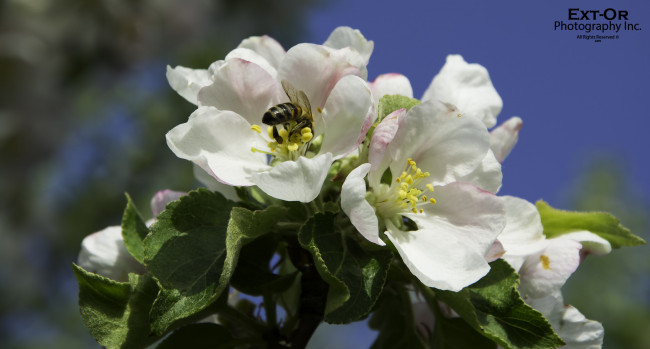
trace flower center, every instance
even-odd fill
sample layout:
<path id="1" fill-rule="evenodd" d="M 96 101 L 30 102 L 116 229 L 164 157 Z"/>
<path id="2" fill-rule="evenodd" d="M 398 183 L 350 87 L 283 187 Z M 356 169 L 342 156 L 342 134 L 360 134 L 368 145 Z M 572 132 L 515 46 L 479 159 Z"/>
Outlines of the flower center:
<path id="1" fill-rule="evenodd" d="M 251 152 L 257 152 L 270 155 L 281 161 L 292 160 L 297 160 L 300 156 L 305 154 L 313 137 L 312 131 L 310 127 L 305 127 L 299 128 L 295 121 L 291 121 L 285 125 L 268 126 L 267 133 L 271 141 L 266 140 L 268 149 L 251 148 Z M 252 125 L 250 129 L 261 135 L 263 129 L 258 125 Z M 282 142 L 278 142 L 278 135 Z"/>
<path id="2" fill-rule="evenodd" d="M 434 188 L 432 184 L 426 184 L 424 189 L 419 189 L 418 186 L 424 179 L 431 175 L 427 172 L 423 172 L 412 159 L 408 159 L 404 170 L 390 185 L 382 184 L 376 194 L 375 206 L 379 215 L 388 218 L 403 214 L 407 210 L 416 214 L 424 212 L 421 206 L 428 204 L 436 204 L 436 199 L 427 197 L 427 193 L 433 192 Z"/>

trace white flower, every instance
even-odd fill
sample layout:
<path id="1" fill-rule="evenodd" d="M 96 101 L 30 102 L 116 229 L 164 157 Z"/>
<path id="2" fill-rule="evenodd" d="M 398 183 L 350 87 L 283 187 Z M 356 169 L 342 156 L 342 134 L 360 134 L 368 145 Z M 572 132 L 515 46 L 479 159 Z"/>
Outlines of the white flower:
<path id="1" fill-rule="evenodd" d="M 365 66 L 373 45 L 350 28 L 338 28 L 327 41 L 332 45 L 340 46 L 348 42 L 353 47 L 334 48 L 322 45 L 300 44 L 283 53 L 269 37 L 247 39 L 221 62 L 213 64 L 202 76 L 208 75 L 211 83 L 201 88 L 197 94 L 198 109 L 190 116 L 188 122 L 177 126 L 167 134 L 168 145 L 177 156 L 192 161 L 219 182 L 232 186 L 257 186 L 266 193 L 281 200 L 309 202 L 318 195 L 331 163 L 354 150 L 363 138 L 368 125 L 374 119 L 370 90 L 365 82 L 366 74 Z M 281 129 L 274 135 L 271 126 L 264 130 L 260 126 L 263 114 L 272 106 L 289 101 L 281 85 L 280 81 L 287 81 L 298 91 L 304 91 L 311 105 L 312 127 Z M 189 85 L 200 83 L 199 79 L 192 80 L 196 74 L 185 74 L 180 70 L 173 69 L 170 74 L 170 83 L 174 86 L 179 74 L 190 81 Z M 182 94 L 189 94 L 188 90 L 176 89 Z M 309 148 L 312 143 L 320 146 Z"/>
<path id="2" fill-rule="evenodd" d="M 489 135 L 484 125 L 476 118 L 449 116 L 432 101 L 426 101 L 421 105 L 413 107 L 408 113 L 402 109 L 386 117 L 375 129 L 370 143 L 369 164 L 361 165 L 349 174 L 342 188 L 341 205 L 359 232 L 370 241 L 382 245 L 380 227 L 399 252 L 405 264 L 425 285 L 445 290 L 458 291 L 478 280 L 490 270 L 485 258 L 505 223 L 504 208 L 501 199 L 471 183 L 456 180 L 476 171 L 489 149 Z M 404 216 L 417 224 L 417 230 L 407 231 L 403 222 Z M 390 184 L 381 182 L 381 177 L 388 168 L 393 176 Z M 495 175 L 491 172 L 477 173 L 476 178 L 489 182 L 494 180 L 481 178 Z M 370 190 L 367 194 L 364 178 L 367 174 Z"/>

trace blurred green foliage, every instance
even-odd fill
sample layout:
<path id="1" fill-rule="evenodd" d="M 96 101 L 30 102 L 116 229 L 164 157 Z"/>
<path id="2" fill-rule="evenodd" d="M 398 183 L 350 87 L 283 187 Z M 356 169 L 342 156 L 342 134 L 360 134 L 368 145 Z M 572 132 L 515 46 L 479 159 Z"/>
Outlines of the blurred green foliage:
<path id="1" fill-rule="evenodd" d="M 190 163 L 177 159 L 166 146 L 164 134 L 174 126 L 184 121 L 195 108 L 168 87 L 165 75 L 166 64 L 203 68 L 223 56 L 247 36 L 267 34 L 288 47 L 305 39 L 303 13 L 317 1 L 285 0 L 158 1 L 152 0 L 113 1 L 60 0 L 0 1 L 0 208 L 0 348 L 85 348 L 95 343 L 81 323 L 77 301 L 77 287 L 70 265 L 76 258 L 82 238 L 109 225 L 119 225 L 126 201 L 123 193 L 128 192 L 139 207 L 147 208 L 152 194 L 162 189 L 188 190 L 196 186 Z"/>

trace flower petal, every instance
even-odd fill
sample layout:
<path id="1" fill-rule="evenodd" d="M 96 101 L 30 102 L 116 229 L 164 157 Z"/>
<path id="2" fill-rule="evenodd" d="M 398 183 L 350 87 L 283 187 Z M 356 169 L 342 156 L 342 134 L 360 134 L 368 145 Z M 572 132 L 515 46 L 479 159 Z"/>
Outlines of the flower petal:
<path id="1" fill-rule="evenodd" d="M 489 148 L 489 135 L 484 125 L 476 118 L 449 116 L 441 112 L 440 103 L 435 101 L 427 101 L 410 109 L 389 147 L 392 159 L 391 170 L 393 174 L 399 174 L 403 170 L 407 158 L 412 158 L 422 170 L 432 174 L 427 180 L 434 185 L 442 185 L 453 182 L 475 170 L 485 158 Z"/>
<path id="2" fill-rule="evenodd" d="M 224 197 L 233 201 L 238 201 L 240 200 L 234 187 L 220 182 L 214 177 L 208 173 L 198 165 L 194 164 L 193 169 L 194 177 L 201 183 L 206 187 L 212 191 L 220 192 Z"/>
<path id="3" fill-rule="evenodd" d="M 393 139 L 406 113 L 406 109 L 402 108 L 395 111 L 385 117 L 374 129 L 369 146 L 368 160 L 371 165 L 369 179 L 370 186 L 374 188 L 378 186 L 383 172 L 389 167 L 390 158 L 387 153 L 389 145 Z"/>
<path id="4" fill-rule="evenodd" d="M 520 117 L 512 117 L 490 132 L 490 146 L 500 164 L 502 163 L 509 154 L 517 142 L 518 140 L 518 133 L 523 123 Z"/>
<path id="5" fill-rule="evenodd" d="M 144 273 L 144 266 L 138 263 L 128 252 L 123 242 L 121 226 L 111 226 L 92 234 L 83 239 L 80 252 L 78 258 L 77 264 L 86 270 L 120 282 L 128 281 L 128 273 Z"/>
<path id="6" fill-rule="evenodd" d="M 374 48 L 374 42 L 366 40 L 365 38 L 358 29 L 353 29 L 346 26 L 339 26 L 330 35 L 323 45 L 336 49 L 348 47 L 354 48 L 358 52 L 359 52 L 365 61 L 366 66 L 367 65 Z"/>
<path id="7" fill-rule="evenodd" d="M 413 99 L 413 91 L 410 82 L 406 76 L 396 73 L 381 74 L 371 83 L 369 84 L 372 92 L 373 93 L 374 105 L 378 105 L 379 99 L 385 95 L 402 95 Z"/>
<path id="8" fill-rule="evenodd" d="M 200 91 L 198 96 L 199 106 L 211 106 L 221 110 L 230 110 L 242 116 L 251 124 L 260 124 L 264 113 L 272 106 L 279 103 L 283 94 L 280 85 L 263 69 L 253 63 L 240 59 L 231 59 L 215 73 L 213 78 L 214 82 Z"/>
<path id="9" fill-rule="evenodd" d="M 506 251 L 504 258 L 517 272 L 525 261 L 525 256 L 537 253 L 546 247 L 546 244 L 540 216 L 535 206 L 526 200 L 510 196 L 501 197 L 505 205 L 506 213 L 506 225 L 499 237 L 499 241 L 503 244 Z"/>
<path id="10" fill-rule="evenodd" d="M 407 214 L 418 226 L 419 230 L 405 232 L 392 228 L 390 222 L 386 222 L 389 230 L 386 234 L 396 247 L 409 269 L 426 285 L 445 290 L 457 291 L 477 281 L 490 270 L 485 258 L 505 223 L 505 213 L 503 203 L 496 196 L 465 183 L 452 183 L 442 187 L 436 187 L 433 194 L 437 201 L 435 205 L 423 205 L 424 214 Z"/>
<path id="11" fill-rule="evenodd" d="M 457 181 L 466 182 L 476 185 L 482 189 L 493 193 L 497 193 L 501 187 L 502 183 L 502 176 L 501 165 L 497 160 L 494 154 L 490 149 L 488 151 L 482 162 L 471 172 L 465 175 L 457 177 Z"/>
<path id="12" fill-rule="evenodd" d="M 295 161 L 287 161 L 280 163 L 273 167 L 268 171 L 256 173 L 252 175 L 252 181 L 262 190 L 271 196 L 281 200 L 290 201 L 310 202 L 316 198 L 320 192 L 323 183 L 326 177 L 333 160 L 331 153 L 325 153 L 310 159 L 304 157 L 300 157 Z"/>
<path id="13" fill-rule="evenodd" d="M 342 187 L 341 196 L 341 207 L 357 230 L 368 240 L 379 245 L 386 245 L 379 237 L 378 220 L 374 210 L 365 198 L 366 194 L 366 185 L 364 179 L 370 168 L 370 164 L 362 164 L 349 173 Z"/>
<path id="14" fill-rule="evenodd" d="M 433 100 L 449 104 L 458 108 L 456 112 L 478 118 L 489 128 L 493 127 L 496 123 L 496 118 L 503 106 L 503 102 L 492 84 L 487 70 L 479 64 L 469 64 L 459 55 L 449 55 L 444 66 L 434 79 L 422 97 L 422 101 Z"/>
<path id="15" fill-rule="evenodd" d="M 611 252 L 612 248 L 610 243 L 606 240 L 595 234 L 588 231 L 577 231 L 565 234 L 564 234 L 556 238 L 569 239 L 580 242 L 582 246 L 581 254 L 585 254 L 585 253 L 597 255 L 605 255 Z"/>
<path id="16" fill-rule="evenodd" d="M 546 248 L 537 253 L 529 255 L 519 271 L 521 282 L 519 289 L 521 295 L 536 298 L 544 297 L 561 288 L 569 277 L 578 267 L 580 260 L 580 254 L 581 244 L 571 239 L 562 239 L 557 238 L 546 240 L 547 244 Z"/>
<path id="17" fill-rule="evenodd" d="M 173 68 L 171 66 L 167 66 L 166 76 L 171 87 L 184 98 L 197 106 L 198 102 L 197 97 L 200 89 L 212 83 L 211 76 L 208 70 L 204 69 L 192 69 L 180 66 Z"/>
<path id="18" fill-rule="evenodd" d="M 262 149 L 266 148 L 266 142 L 258 134 L 251 130 L 251 125 L 242 117 L 234 112 L 218 110 L 212 107 L 199 107 L 190 117 L 187 123 L 178 125 L 166 134 L 167 143 L 171 150 L 179 157 L 194 162 L 215 178 L 223 183 L 235 186 L 249 186 L 254 184 L 251 180 L 251 174 L 258 172 L 268 170 L 266 155 L 252 152 L 251 147 Z"/>
<path id="19" fill-rule="evenodd" d="M 280 66 L 278 80 L 287 80 L 299 90 L 304 91 L 309 99 L 313 115 L 317 117 L 319 108 L 323 108 L 332 89 L 343 76 L 350 75 L 360 76 L 365 79 L 361 72 L 362 68 L 365 69 L 365 64 L 359 53 L 349 48 L 333 49 L 325 46 L 310 44 L 300 44 L 290 48 Z"/>
<path id="20" fill-rule="evenodd" d="M 253 63 L 257 65 L 261 68 L 265 70 L 270 76 L 276 79 L 278 74 L 277 70 L 263 55 L 248 48 L 236 48 L 227 54 L 225 58 L 226 62 L 233 59 L 241 59 L 245 61 Z"/>
<path id="21" fill-rule="evenodd" d="M 286 53 L 283 47 L 274 39 L 266 35 L 261 36 L 255 36 L 245 39 L 239 44 L 238 48 L 244 48 L 252 50 L 264 58 L 270 65 L 276 69 L 279 67 L 281 61 Z"/>
<path id="22" fill-rule="evenodd" d="M 167 189 L 163 190 L 157 192 L 153 197 L 150 204 L 153 215 L 153 217 L 156 217 L 165 209 L 167 204 L 173 201 L 177 200 L 182 196 L 187 195 L 186 192 L 175 191 Z"/>
<path id="23" fill-rule="evenodd" d="M 371 93 L 365 82 L 361 78 L 354 76 L 346 76 L 341 78 L 332 91 L 326 103 L 320 118 L 315 119 L 315 124 L 316 134 L 321 134 L 321 129 L 324 136 L 321 148 L 321 152 L 331 152 L 335 159 L 341 158 L 354 149 L 355 149 L 361 136 L 366 118 L 371 109 L 372 105 Z"/>

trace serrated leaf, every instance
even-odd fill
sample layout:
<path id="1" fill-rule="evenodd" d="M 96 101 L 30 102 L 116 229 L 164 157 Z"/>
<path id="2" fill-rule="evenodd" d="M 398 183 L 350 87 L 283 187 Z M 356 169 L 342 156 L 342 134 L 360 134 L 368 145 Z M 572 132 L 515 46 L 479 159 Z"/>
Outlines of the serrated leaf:
<path id="1" fill-rule="evenodd" d="M 149 231 L 145 223 L 140 214 L 137 210 L 129 195 L 126 195 L 127 201 L 127 205 L 124 212 L 121 225 L 122 229 L 122 236 L 126 247 L 129 253 L 140 263 L 144 264 L 144 247 L 143 242 Z"/>
<path id="2" fill-rule="evenodd" d="M 323 279 L 330 285 L 325 312 L 325 321 L 332 323 L 347 323 L 358 320 L 369 312 L 375 303 L 383 288 L 392 254 L 389 250 L 378 250 L 371 253 L 363 250 L 356 242 L 350 239 L 344 239 L 335 227 L 333 222 L 335 215 L 331 213 L 320 213 L 315 215 L 305 224 L 298 235 L 300 244 L 311 253 L 319 273 Z"/>
<path id="3" fill-rule="evenodd" d="M 641 245 L 646 243 L 643 239 L 633 234 L 626 228 L 621 225 L 619 220 L 609 213 L 601 212 L 576 212 L 560 210 L 554 208 L 541 200 L 535 203 L 540 214 L 545 236 L 551 238 L 576 231 L 585 230 L 595 234 L 606 240 L 611 244 L 612 248 L 619 248 L 625 246 L 634 246 Z"/>
<path id="4" fill-rule="evenodd" d="M 182 348 L 203 349 L 224 348 L 234 348 L 238 343 L 233 341 L 233 338 L 225 327 L 212 323 L 196 323 L 180 328 L 172 333 L 155 348 L 160 349 L 173 349 Z"/>
<path id="5" fill-rule="evenodd" d="M 382 120 L 389 114 L 395 111 L 400 109 L 405 108 L 409 110 L 414 106 L 421 104 L 419 100 L 411 98 L 401 95 L 385 95 L 380 98 L 378 105 L 378 120 Z"/>
<path id="6" fill-rule="evenodd" d="M 378 335 L 371 348 L 374 349 L 382 349 L 405 348 L 413 349 L 426 348 L 424 340 L 418 333 L 414 321 L 414 317 L 410 297 L 407 291 L 402 286 L 396 285 L 387 285 L 384 289 L 373 311 L 372 316 L 368 323 L 369 327 L 379 331 Z"/>
<path id="7" fill-rule="evenodd" d="M 524 303 L 517 290 L 519 282 L 518 276 L 510 266 L 503 259 L 490 263 L 491 269 L 487 275 L 476 283 L 458 292 L 435 290 L 437 297 L 451 307 L 472 327 L 488 338 L 496 342 L 505 348 L 557 348 L 565 343 L 556 335 L 548 321 L 537 311 Z"/>
<path id="8" fill-rule="evenodd" d="M 287 210 L 280 207 L 270 207 L 265 210 L 252 212 L 244 208 L 234 207 L 234 203 L 224 198 L 221 194 L 199 189 L 168 205 L 166 210 L 162 212 L 145 240 L 145 262 L 147 267 L 163 288 L 161 295 L 152 306 L 152 329 L 157 333 L 163 333 L 181 320 L 200 312 L 212 304 L 226 290 L 235 267 L 243 244 L 268 231 Z"/>
<path id="9" fill-rule="evenodd" d="M 280 275 L 273 273 L 270 268 L 269 264 L 275 252 L 278 242 L 273 235 L 266 235 L 256 239 L 242 248 L 237 266 L 231 280 L 231 284 L 238 290 L 244 293 L 255 296 L 272 293 L 281 293 L 290 287 L 298 275 L 297 271 L 288 274 Z"/>
<path id="10" fill-rule="evenodd" d="M 135 348 L 144 347 L 158 340 L 160 336 L 151 335 L 151 331 L 149 323 L 149 312 L 158 292 L 157 283 L 147 274 L 143 275 L 129 274 L 129 282 L 118 282 L 86 271 L 82 268 L 73 264 L 73 269 L 79 284 L 79 303 L 81 315 L 85 325 L 100 345 L 109 348 Z"/>

